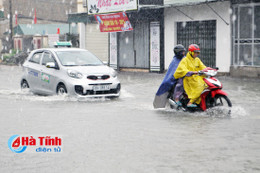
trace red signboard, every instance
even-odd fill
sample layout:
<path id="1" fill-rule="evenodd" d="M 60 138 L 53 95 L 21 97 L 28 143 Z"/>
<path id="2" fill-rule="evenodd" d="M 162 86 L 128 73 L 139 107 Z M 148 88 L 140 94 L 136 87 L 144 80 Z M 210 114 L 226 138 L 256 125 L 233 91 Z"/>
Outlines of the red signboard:
<path id="1" fill-rule="evenodd" d="M 133 29 L 129 20 L 125 12 L 120 12 L 122 13 L 107 14 L 99 15 L 95 15 L 95 17 L 98 23 L 99 23 L 100 31 L 103 32 L 120 32 L 133 30 Z"/>

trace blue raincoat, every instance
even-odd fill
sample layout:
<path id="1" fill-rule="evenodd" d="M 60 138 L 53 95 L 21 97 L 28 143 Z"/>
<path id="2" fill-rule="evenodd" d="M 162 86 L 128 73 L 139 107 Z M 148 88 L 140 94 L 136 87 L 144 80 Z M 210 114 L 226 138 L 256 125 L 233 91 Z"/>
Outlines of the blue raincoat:
<path id="1" fill-rule="evenodd" d="M 169 66 L 168 70 L 158 90 L 156 94 L 158 96 L 159 96 L 169 91 L 174 85 L 177 81 L 178 80 L 173 77 L 175 76 L 173 76 L 181 60 L 182 59 L 180 59 L 175 56 L 174 57 L 170 65 Z"/>
<path id="2" fill-rule="evenodd" d="M 167 100 L 167 97 L 169 93 L 168 91 L 172 89 L 173 85 L 174 86 L 178 79 L 175 79 L 174 76 L 173 76 L 179 64 L 182 59 L 183 58 L 178 58 L 175 56 L 174 56 L 172 61 L 169 66 L 168 70 L 157 92 L 153 102 L 154 108 L 164 108 L 166 104 Z"/>

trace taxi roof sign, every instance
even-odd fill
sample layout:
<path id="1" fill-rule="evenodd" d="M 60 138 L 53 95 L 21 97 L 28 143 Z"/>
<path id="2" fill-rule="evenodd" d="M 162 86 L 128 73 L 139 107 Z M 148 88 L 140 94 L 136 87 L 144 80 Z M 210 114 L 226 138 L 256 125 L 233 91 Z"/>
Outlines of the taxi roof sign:
<path id="1" fill-rule="evenodd" d="M 54 45 L 54 47 L 58 48 L 59 47 L 72 47 L 72 46 L 71 42 L 55 42 Z"/>

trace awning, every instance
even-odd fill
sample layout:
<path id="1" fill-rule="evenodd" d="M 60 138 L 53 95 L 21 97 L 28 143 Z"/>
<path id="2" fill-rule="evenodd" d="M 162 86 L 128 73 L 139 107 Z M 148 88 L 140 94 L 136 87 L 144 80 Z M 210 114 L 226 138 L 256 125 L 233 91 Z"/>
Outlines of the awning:
<path id="1" fill-rule="evenodd" d="M 93 21 L 95 21 L 95 19 L 93 15 L 88 15 L 88 13 L 75 13 L 71 14 L 68 14 L 68 23 L 89 23 Z"/>
<path id="2" fill-rule="evenodd" d="M 213 2 L 222 1 L 224 0 L 173 0 L 175 1 L 169 0 L 164 0 L 164 5 L 177 6 L 196 5 L 206 3 Z"/>
<path id="3" fill-rule="evenodd" d="M 167 8 L 174 7 L 189 6 L 202 4 L 215 2 L 220 1 L 229 1 L 227 0 L 173 0 L 175 1 L 171 0 L 165 0 L 164 3 L 164 5 L 143 5 L 139 4 L 139 9 L 154 9 Z"/>
<path id="4" fill-rule="evenodd" d="M 20 24 L 14 27 L 14 35 L 18 34 L 19 35 L 37 35 L 37 34 L 41 35 L 52 34 L 56 34 L 59 28 L 60 32 L 60 34 L 64 34 L 68 33 L 77 34 L 77 27 L 72 27 L 68 24 Z"/>
<path id="5" fill-rule="evenodd" d="M 164 5 L 153 5 L 155 4 L 149 5 L 145 5 L 139 4 L 138 7 L 139 9 L 143 10 L 168 8 L 175 7 L 175 8 L 183 6 L 188 6 L 204 4 L 216 2 L 220 1 L 229 1 L 227 0 L 164 0 Z M 68 17 L 68 23 L 90 23 L 94 21 L 95 21 L 95 19 L 93 15 L 88 15 L 88 13 L 86 12 L 84 13 L 77 13 L 69 14 Z"/>

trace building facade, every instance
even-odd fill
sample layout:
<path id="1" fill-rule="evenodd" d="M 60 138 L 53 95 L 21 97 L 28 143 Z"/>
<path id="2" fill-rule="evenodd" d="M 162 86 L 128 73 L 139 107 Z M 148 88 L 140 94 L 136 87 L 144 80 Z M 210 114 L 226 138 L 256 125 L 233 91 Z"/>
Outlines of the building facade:
<path id="1" fill-rule="evenodd" d="M 86 7 L 86 0 L 78 0 L 78 13 L 69 15 L 69 23 L 79 23 L 80 43 L 80 47 L 89 50 L 99 57 L 101 60 L 106 61 L 114 68 L 120 70 L 131 70 L 152 71 L 163 72 L 164 68 L 163 61 L 164 48 L 163 25 L 164 27 L 163 18 L 163 9 L 152 9 L 148 6 L 152 4 L 154 6 L 158 5 L 163 6 L 163 0 L 139 0 L 139 11 L 128 11 L 126 12 L 131 23 L 134 29 L 132 31 L 113 33 L 100 33 L 98 24 L 92 15 L 88 15 Z M 154 53 L 153 55 L 157 55 L 151 58 L 151 45 L 155 45 L 151 43 L 151 29 L 153 29 L 156 34 L 155 40 L 157 49 L 153 49 Z M 156 65 L 152 65 L 152 59 L 154 59 Z"/>
<path id="2" fill-rule="evenodd" d="M 72 13 L 77 11 L 76 0 L 47 0 L 49 1 L 41 0 L 0 0 L 0 39 L 4 42 L 0 48 L 2 51 L 7 53 L 9 52 L 9 48 L 11 44 L 10 34 L 15 37 L 14 46 L 19 47 L 19 45 L 24 45 L 24 39 L 20 40 L 19 36 L 15 35 L 15 30 L 12 30 L 20 25 L 28 25 L 28 27 L 32 27 L 32 25 L 36 23 L 39 24 L 63 24 L 67 23 L 68 13 Z M 12 21 L 12 28 L 10 30 L 11 24 L 10 26 L 10 21 Z M 5 19 L 1 20 L 1 15 Z M 32 35 L 34 34 L 29 34 Z"/>
<path id="3" fill-rule="evenodd" d="M 201 53 L 199 56 L 206 66 L 219 67 L 220 72 L 228 73 L 230 68 L 231 60 L 231 51 L 230 44 L 231 46 L 230 21 L 230 1 L 223 1 L 219 2 L 215 1 L 209 3 L 208 1 L 192 1 L 186 3 L 168 4 L 170 7 L 165 8 L 164 12 L 165 20 L 165 68 L 167 68 L 171 61 L 173 56 L 173 49 L 176 44 L 183 44 L 187 49 L 190 44 L 194 43 L 199 45 L 201 49 Z"/>
<path id="4" fill-rule="evenodd" d="M 87 10 L 86 4 L 87 0 L 77 0 L 77 11 L 76 13 L 72 13 L 68 15 L 68 22 L 73 25 L 77 24 L 78 26 L 79 40 L 79 47 L 90 51 L 93 53 L 103 61 L 108 63 L 109 53 L 109 34 L 100 32 L 98 24 L 95 19 L 93 15 L 88 15 Z"/>
<path id="5" fill-rule="evenodd" d="M 235 76 L 254 77 L 260 77 L 260 0 L 231 0 L 232 12 L 231 16 L 232 22 L 232 50 L 231 75 Z"/>
<path id="6" fill-rule="evenodd" d="M 256 77 L 260 77 L 260 24 L 260 0 L 177 0 L 151 1 L 147 0 L 145 1 L 139 1 L 138 7 L 138 11 L 127 12 L 129 19 L 134 27 L 133 31 L 105 34 L 103 36 L 103 41 L 102 50 L 105 51 L 103 60 L 110 62 L 114 68 L 123 69 L 141 69 L 148 71 L 164 72 L 168 67 L 172 59 L 174 46 L 178 44 L 183 44 L 187 49 L 190 44 L 195 43 L 199 45 L 201 49 L 200 57 L 206 66 L 215 67 L 219 67 L 220 72 L 234 76 Z M 93 35 L 98 33 L 98 26 L 94 19 L 80 29 L 85 32 L 83 44 L 87 44 L 90 36 L 86 37 L 90 30 L 92 30 Z M 157 50 L 153 52 L 154 38 L 157 38 Z M 152 34 L 157 30 L 160 34 L 153 38 Z M 90 41 L 89 45 L 97 46 Z M 91 25 L 92 29 L 85 30 Z M 159 56 L 159 61 L 154 58 Z M 93 28 L 97 29 L 93 33 Z"/>

